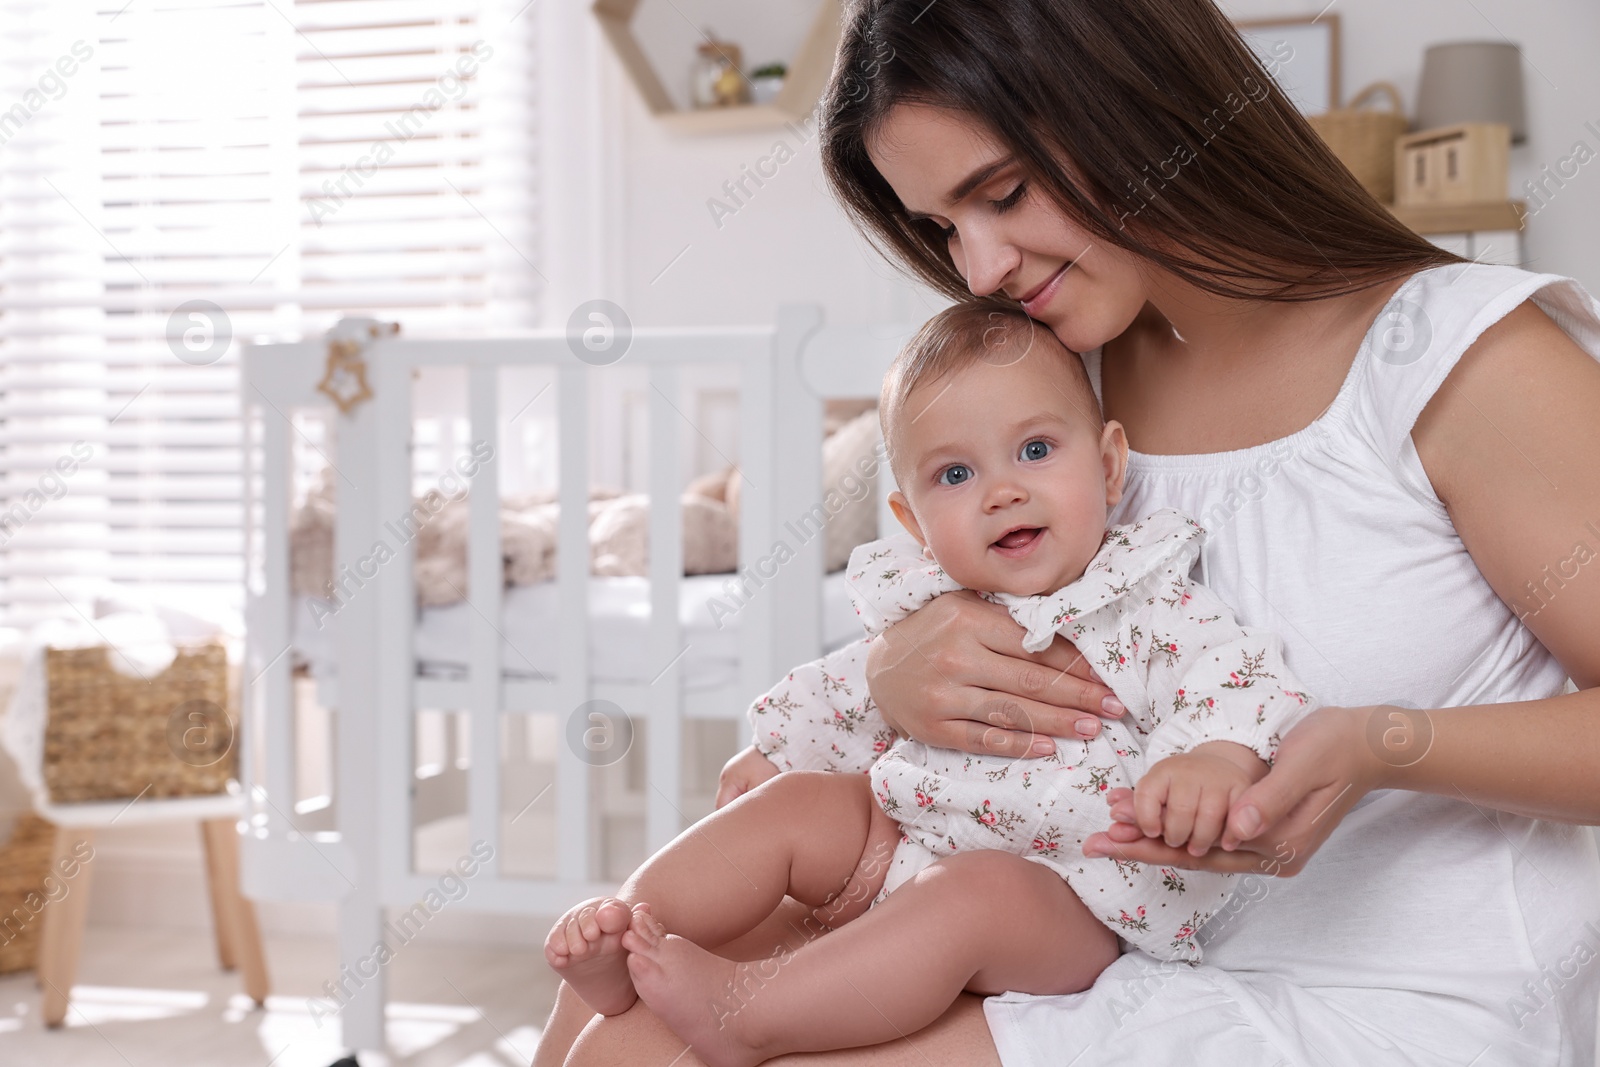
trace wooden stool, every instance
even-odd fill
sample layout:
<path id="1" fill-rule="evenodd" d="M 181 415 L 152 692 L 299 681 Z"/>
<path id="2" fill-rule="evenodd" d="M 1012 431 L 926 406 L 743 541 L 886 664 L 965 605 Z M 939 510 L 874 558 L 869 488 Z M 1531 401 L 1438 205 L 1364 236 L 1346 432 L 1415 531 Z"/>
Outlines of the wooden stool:
<path id="1" fill-rule="evenodd" d="M 109 826 L 189 820 L 198 823 L 206 857 L 206 868 L 219 962 L 223 970 L 241 970 L 246 992 L 259 1007 L 268 995 L 268 975 L 253 904 L 240 894 L 237 822 L 243 807 L 240 798 L 225 796 L 117 801 L 45 806 L 38 813 L 58 825 L 50 870 L 68 886 L 66 895 L 48 906 L 43 913 L 36 973 L 42 992 L 42 1016 L 47 1027 L 56 1028 L 64 1022 L 77 969 L 86 919 L 93 861 L 80 862 L 78 849 L 92 845 L 95 831 Z M 79 866 L 73 878 L 62 879 L 62 861 Z"/>

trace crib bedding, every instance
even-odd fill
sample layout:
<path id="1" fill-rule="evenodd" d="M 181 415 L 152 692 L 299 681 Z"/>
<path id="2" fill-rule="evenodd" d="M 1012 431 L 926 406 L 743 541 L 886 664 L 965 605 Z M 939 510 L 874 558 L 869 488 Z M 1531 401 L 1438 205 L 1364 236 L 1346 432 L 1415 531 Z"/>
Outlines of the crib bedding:
<path id="1" fill-rule="evenodd" d="M 647 638 L 651 592 L 646 577 L 591 577 L 590 582 L 589 646 L 591 679 L 610 682 L 650 682 L 668 664 L 651 662 L 641 653 Z M 687 689 L 711 689 L 736 682 L 739 669 L 738 629 L 740 614 L 724 586 L 731 574 L 685 577 L 681 583 L 679 616 L 686 650 L 678 663 Z M 502 673 L 509 678 L 535 678 L 558 674 L 560 620 L 556 609 L 557 583 L 545 582 L 505 589 L 500 620 Z M 474 609 L 465 602 L 419 610 L 413 640 L 420 675 L 446 679 L 466 677 Z M 295 599 L 293 637 L 295 664 L 307 666 L 315 677 L 331 679 L 337 675 L 333 619 L 328 602 L 303 595 Z M 860 636 L 862 628 L 847 594 L 843 570 L 824 577 L 822 623 L 824 647 L 828 652 Z"/>

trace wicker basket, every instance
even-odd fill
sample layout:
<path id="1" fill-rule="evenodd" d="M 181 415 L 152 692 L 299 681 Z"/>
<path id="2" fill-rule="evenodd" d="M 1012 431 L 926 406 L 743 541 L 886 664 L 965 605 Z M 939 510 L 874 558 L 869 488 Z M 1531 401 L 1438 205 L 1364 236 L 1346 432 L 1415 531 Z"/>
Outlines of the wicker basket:
<path id="1" fill-rule="evenodd" d="M 42 923 L 40 919 L 45 899 L 45 881 L 49 872 L 56 827 L 51 822 L 31 813 L 25 813 L 17 817 L 10 840 L 0 847 L 0 974 L 29 969 L 34 966 Z"/>
<path id="2" fill-rule="evenodd" d="M 168 669 L 146 680 L 113 671 L 106 647 L 45 651 L 49 713 L 44 746 L 44 777 L 52 802 L 65 803 L 139 796 L 167 797 L 221 793 L 235 773 L 234 721 L 229 713 L 227 655 L 222 643 L 213 643 L 180 650 Z"/>
<path id="3" fill-rule="evenodd" d="M 1367 190 L 1386 205 L 1395 200 L 1395 146 L 1397 138 L 1406 132 L 1408 123 L 1398 89 L 1389 82 L 1376 82 L 1360 92 L 1348 107 L 1335 109 L 1309 118 L 1311 125 Z M 1389 110 L 1364 109 L 1364 105 L 1380 94 L 1387 94 L 1391 105 Z"/>

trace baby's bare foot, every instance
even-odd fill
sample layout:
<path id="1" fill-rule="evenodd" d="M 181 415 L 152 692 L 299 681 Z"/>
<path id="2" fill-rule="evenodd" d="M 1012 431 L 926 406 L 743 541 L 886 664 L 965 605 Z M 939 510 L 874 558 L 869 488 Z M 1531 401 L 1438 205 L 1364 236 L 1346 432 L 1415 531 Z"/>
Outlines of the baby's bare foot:
<path id="1" fill-rule="evenodd" d="M 630 922 L 631 912 L 628 903 L 616 898 L 605 897 L 591 899 L 571 909 L 554 925 L 545 943 L 545 954 L 550 965 L 573 989 L 590 1008 L 601 1015 L 617 1015 L 629 1009 L 638 999 L 628 969 L 621 939 Z"/>
<path id="2" fill-rule="evenodd" d="M 760 1050 L 751 1038 L 751 1019 L 742 1011 L 758 993 L 763 980 L 751 970 L 756 964 L 737 964 L 703 949 L 688 940 L 668 933 L 649 913 L 647 904 L 636 905 L 632 922 L 623 939 L 629 970 L 639 996 L 708 1067 L 751 1067 L 771 1057 L 773 1050 Z"/>

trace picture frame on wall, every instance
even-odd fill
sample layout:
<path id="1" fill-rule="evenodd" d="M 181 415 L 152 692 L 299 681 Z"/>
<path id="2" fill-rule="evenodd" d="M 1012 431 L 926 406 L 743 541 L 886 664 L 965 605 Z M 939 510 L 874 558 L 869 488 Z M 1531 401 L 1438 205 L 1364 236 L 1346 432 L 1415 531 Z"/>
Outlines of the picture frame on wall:
<path id="1" fill-rule="evenodd" d="M 1234 23 L 1241 35 L 1292 101 L 1307 115 L 1317 115 L 1341 106 L 1342 96 L 1341 78 L 1340 23 L 1338 14 L 1327 13 L 1317 16 L 1241 20 Z"/>

